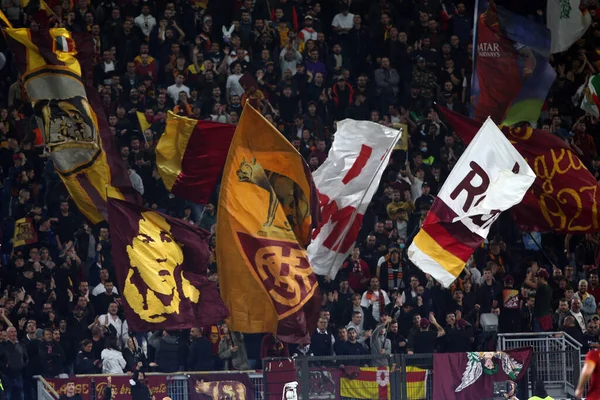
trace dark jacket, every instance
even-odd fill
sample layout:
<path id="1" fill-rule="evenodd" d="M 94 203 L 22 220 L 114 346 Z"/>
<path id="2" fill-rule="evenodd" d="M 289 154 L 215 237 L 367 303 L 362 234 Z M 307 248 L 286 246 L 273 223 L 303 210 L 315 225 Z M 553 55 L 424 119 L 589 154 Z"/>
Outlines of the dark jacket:
<path id="1" fill-rule="evenodd" d="M 215 358 L 213 352 L 213 346 L 207 337 L 200 337 L 193 340 L 189 347 L 189 351 L 187 359 L 187 370 L 192 371 L 212 371 L 215 367 Z"/>
<path id="2" fill-rule="evenodd" d="M 138 371 L 134 372 L 130 381 L 131 389 L 131 396 L 132 400 L 151 400 L 152 396 L 148 387 L 146 383 L 144 374 Z"/>
<path id="3" fill-rule="evenodd" d="M 82 350 L 77 354 L 75 362 L 75 374 L 98 374 L 102 372 L 101 368 L 94 364 L 94 361 L 96 361 L 92 352 L 86 352 Z"/>
<path id="4" fill-rule="evenodd" d="M 25 346 L 19 342 L 13 343 L 8 340 L 3 342 L 0 349 L 3 354 L 2 360 L 6 362 L 6 365 L 2 365 L 2 373 L 9 376 L 20 376 L 26 367 L 28 360 L 27 351 Z"/>
<path id="5" fill-rule="evenodd" d="M 158 331 L 153 334 L 148 342 L 156 349 L 155 358 L 155 362 L 158 364 L 157 371 L 167 373 L 179 371 L 183 363 L 181 362 L 182 350 L 178 336 L 172 336 L 158 337 L 163 331 Z"/>
<path id="6" fill-rule="evenodd" d="M 53 341 L 49 342 L 41 341 L 39 345 L 39 354 L 40 372 L 43 377 L 54 377 L 62 373 L 65 360 L 65 356 L 63 350 L 59 344 Z"/>

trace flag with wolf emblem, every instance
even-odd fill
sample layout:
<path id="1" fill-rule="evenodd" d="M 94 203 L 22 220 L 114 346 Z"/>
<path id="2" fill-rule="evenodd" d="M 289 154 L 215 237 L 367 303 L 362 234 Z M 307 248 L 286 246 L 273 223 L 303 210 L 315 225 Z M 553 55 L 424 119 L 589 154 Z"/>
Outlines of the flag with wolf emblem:
<path id="1" fill-rule="evenodd" d="M 94 224 L 106 218 L 106 200 L 108 196 L 137 202 L 137 196 L 132 190 L 128 172 L 118 153 L 103 112 L 100 104 L 99 97 L 92 85 L 93 42 L 89 34 L 73 33 L 63 28 L 33 31 L 25 28 L 5 28 L 5 32 L 19 68 L 25 88 L 33 107 L 39 128 L 50 151 L 50 157 L 64 184 L 81 212 Z"/>
<path id="2" fill-rule="evenodd" d="M 112 252 L 120 290 L 125 301 L 124 308 L 130 329 L 137 332 L 145 332 L 162 329 L 184 329 L 215 324 L 227 317 L 228 313 L 219 295 L 216 284 L 208 280 L 207 274 L 210 252 L 208 246 L 209 233 L 184 221 L 135 204 L 115 199 L 109 199 L 108 206 L 111 221 L 119 221 L 110 223 L 112 239 Z"/>
<path id="3" fill-rule="evenodd" d="M 224 170 L 220 191 L 217 220 L 217 257 L 222 296 L 231 313 L 228 323 L 231 330 L 249 333 L 273 332 L 286 342 L 303 342 L 310 337 L 309 333 L 316 325 L 320 305 L 317 280 L 306 255 L 305 246 L 309 243 L 311 227 L 319 220 L 318 198 L 308 167 L 296 149 L 258 112 L 250 104 L 246 104 L 234 135 Z"/>

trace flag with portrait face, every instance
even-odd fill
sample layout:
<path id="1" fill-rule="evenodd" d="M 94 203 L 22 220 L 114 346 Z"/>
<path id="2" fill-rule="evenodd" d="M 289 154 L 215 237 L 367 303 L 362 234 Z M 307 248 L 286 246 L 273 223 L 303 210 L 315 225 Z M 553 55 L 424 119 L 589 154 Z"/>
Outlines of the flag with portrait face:
<path id="1" fill-rule="evenodd" d="M 110 198 L 108 204 L 112 242 L 112 254 L 119 285 L 124 300 L 124 307 L 129 327 L 135 332 L 144 332 L 162 329 L 185 329 L 194 327 L 207 326 L 220 322 L 228 316 L 228 312 L 219 295 L 216 283 L 209 281 L 207 275 L 210 253 L 208 246 L 209 233 L 189 223 L 131 203 Z"/>

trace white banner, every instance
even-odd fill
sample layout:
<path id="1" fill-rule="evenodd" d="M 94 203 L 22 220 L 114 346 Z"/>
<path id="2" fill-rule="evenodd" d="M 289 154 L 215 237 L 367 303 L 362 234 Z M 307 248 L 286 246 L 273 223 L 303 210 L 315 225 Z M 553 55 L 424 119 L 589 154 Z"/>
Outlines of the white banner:
<path id="1" fill-rule="evenodd" d="M 319 228 L 313 231 L 312 241 L 307 250 L 309 259 L 316 274 L 328 276 L 334 278 L 343 262 L 351 251 L 360 230 L 364 213 L 377 189 L 384 170 L 388 163 L 393 148 L 403 132 L 371 122 L 346 119 L 337 123 L 335 138 L 327 159 L 313 175 L 314 182 L 318 191 L 323 220 Z"/>
<path id="2" fill-rule="evenodd" d="M 551 53 L 556 53 L 566 51 L 579 39 L 585 34 L 592 21 L 591 15 L 586 10 L 583 14 L 579 8 L 582 0 L 547 0 L 547 27 L 551 32 Z"/>
<path id="3" fill-rule="evenodd" d="M 430 274 L 445 286 L 450 285 L 462 270 L 466 262 L 475 249 L 487 237 L 491 225 L 499 217 L 500 213 L 521 202 L 525 194 L 535 180 L 536 176 L 525 160 L 489 117 L 456 164 L 440 191 L 420 230 L 409 247 L 408 254 L 410 260 L 422 270 Z"/>

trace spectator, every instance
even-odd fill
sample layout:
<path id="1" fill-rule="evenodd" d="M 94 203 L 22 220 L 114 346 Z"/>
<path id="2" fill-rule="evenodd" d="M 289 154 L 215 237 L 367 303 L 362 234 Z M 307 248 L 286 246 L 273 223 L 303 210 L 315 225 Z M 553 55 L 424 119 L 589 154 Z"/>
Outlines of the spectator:
<path id="1" fill-rule="evenodd" d="M 102 363 L 100 359 L 96 358 L 92 350 L 93 348 L 93 344 L 91 340 L 86 339 L 81 342 L 81 349 L 78 353 L 76 358 L 74 372 L 75 370 L 75 374 L 97 374 L 102 372 Z"/>
<path id="2" fill-rule="evenodd" d="M 190 335 L 191 342 L 187 358 L 187 370 L 192 371 L 211 371 L 215 369 L 215 362 L 212 349 L 212 345 L 208 339 L 202 335 L 202 328 L 191 328 Z"/>
<path id="3" fill-rule="evenodd" d="M 127 342 L 128 337 L 129 339 L 129 330 L 128 325 L 126 320 L 123 320 L 117 315 L 118 311 L 118 305 L 115 301 L 109 304 L 107 313 L 102 315 L 98 317 L 98 323 L 102 326 L 108 328 L 109 332 L 117 338 L 117 342 L 119 346 L 124 346 Z"/>
<path id="4" fill-rule="evenodd" d="M 64 372 L 63 368 L 65 357 L 63 350 L 60 345 L 53 340 L 52 335 L 52 330 L 46 328 L 43 332 L 43 337 L 39 344 L 39 352 L 40 372 L 42 376 L 51 378 L 55 377 Z"/>
<path id="5" fill-rule="evenodd" d="M 7 330 L 7 340 L 2 343 L 1 352 L 1 356 L 6 364 L 2 366 L 2 384 L 4 388 L 4 392 L 7 400 L 23 400 L 24 396 L 24 390 L 22 374 L 28 361 L 27 350 L 17 339 L 17 329 L 11 325 Z"/>
<path id="6" fill-rule="evenodd" d="M 167 330 L 154 332 L 148 341 L 151 346 L 155 348 L 155 363 L 150 366 L 155 366 L 157 371 L 167 373 L 176 372 L 182 370 L 184 363 L 182 356 L 183 347 L 175 331 L 168 331 Z"/>
<path id="7" fill-rule="evenodd" d="M 590 317 L 596 313 L 596 302 L 594 296 L 590 294 L 587 290 L 588 290 L 588 284 L 586 280 L 580 280 L 578 287 L 578 292 L 574 294 L 574 297 L 580 300 L 582 305 L 582 311 L 586 319 Z"/>
<path id="8" fill-rule="evenodd" d="M 142 348 L 138 344 L 137 338 L 133 337 L 129 337 L 127 340 L 126 345 L 123 349 L 122 352 L 123 357 L 126 362 L 126 370 L 129 371 L 134 372 L 142 368 L 147 369 L 149 365 L 145 354 Z"/>
<path id="9" fill-rule="evenodd" d="M 384 321 L 377 326 L 370 339 L 370 343 L 371 353 L 374 357 L 373 364 L 380 366 L 387 366 L 389 362 L 389 357 L 392 353 L 392 347 L 391 340 L 387 336 L 387 328 L 391 321 L 389 316 L 381 317 Z"/>
<path id="10" fill-rule="evenodd" d="M 236 332 L 230 332 L 226 326 L 224 326 L 224 332 L 225 336 L 219 344 L 219 357 L 225 361 L 225 370 L 245 370 L 249 369 L 247 354 L 245 345 L 243 339 L 243 334 Z"/>
<path id="11" fill-rule="evenodd" d="M 81 394 L 77 393 L 75 393 L 75 382 L 71 379 L 69 379 L 65 387 L 65 394 L 62 394 L 59 398 L 59 400 L 82 400 Z"/>
<path id="12" fill-rule="evenodd" d="M 106 340 L 106 345 L 105 349 L 101 352 L 102 368 L 102 374 L 122 374 L 127 364 L 118 346 L 118 342 L 117 338 L 113 336 L 109 336 Z"/>
<path id="13" fill-rule="evenodd" d="M 314 356 L 329 356 L 333 355 L 333 348 L 335 341 L 332 334 L 327 330 L 328 324 L 327 319 L 322 317 L 318 321 L 318 326 L 316 330 L 312 335 L 311 340 L 311 349 Z"/>

